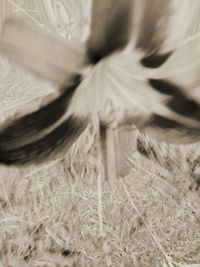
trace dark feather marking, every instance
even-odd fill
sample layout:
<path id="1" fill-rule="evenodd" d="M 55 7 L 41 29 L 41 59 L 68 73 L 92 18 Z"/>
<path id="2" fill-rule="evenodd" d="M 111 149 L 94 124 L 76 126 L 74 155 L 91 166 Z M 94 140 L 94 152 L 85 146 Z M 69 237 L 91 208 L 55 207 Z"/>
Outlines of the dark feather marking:
<path id="1" fill-rule="evenodd" d="M 89 121 L 89 117 L 79 118 L 71 116 L 64 121 L 64 122 L 51 132 L 45 136 L 38 140 L 31 143 L 18 148 L 5 150 L 7 149 L 0 147 L 0 163 L 8 165 L 16 165 L 25 164 L 33 161 L 36 163 L 41 163 L 41 160 L 46 160 L 46 156 L 47 157 L 59 151 L 63 148 L 68 150 L 71 146 L 77 139 L 86 128 Z"/>
<path id="2" fill-rule="evenodd" d="M 89 63 L 93 64 L 97 64 L 100 60 L 107 56 L 108 56 L 117 50 L 124 48 L 128 41 L 128 38 L 119 38 L 119 37 L 123 35 L 121 28 L 116 22 L 116 23 L 115 27 L 114 25 L 111 32 L 110 30 L 110 36 L 107 36 L 105 41 L 106 43 L 107 44 L 99 48 L 89 47 L 87 52 L 89 60 Z M 120 21 L 120 23 L 122 23 L 127 24 L 125 19 L 123 23 L 123 17 Z M 118 36 L 118 38 L 117 38 L 114 36 Z"/>
<path id="3" fill-rule="evenodd" d="M 137 140 L 137 149 L 141 155 L 147 158 L 154 158 L 157 162 L 158 160 L 157 154 L 154 148 L 150 143 L 146 143 L 145 141 L 140 139 L 139 137 Z"/>
<path id="4" fill-rule="evenodd" d="M 63 92 L 59 97 L 38 110 L 30 114 L 24 116 L 20 118 L 15 121 L 10 125 L 0 131 L 0 147 L 7 146 L 11 146 L 24 143 L 29 141 L 29 139 L 33 137 L 43 130 L 44 130 L 60 119 L 65 112 L 74 93 L 77 87 L 81 81 L 80 76 L 76 76 L 69 86 L 66 87 Z"/>
<path id="5" fill-rule="evenodd" d="M 129 0 L 124 0 L 118 1 L 114 0 L 104 1 L 101 0 L 97 1 L 93 1 L 91 33 L 87 43 L 87 51 L 89 63 L 95 64 L 99 62 L 103 58 L 109 55 L 117 50 L 124 48 L 127 44 L 129 40 L 130 36 L 131 27 L 133 2 Z"/>
<path id="6" fill-rule="evenodd" d="M 177 87 L 171 86 L 168 81 L 157 79 L 149 79 L 149 81 L 148 81 L 151 87 L 157 91 L 165 95 L 173 96 L 174 97 L 178 97 L 180 94 L 180 89 Z M 182 92 L 181 93 L 182 95 Z"/>
<path id="7" fill-rule="evenodd" d="M 150 119 L 146 125 L 147 130 L 149 127 L 155 130 L 159 130 L 159 128 L 163 130 L 159 136 L 160 139 L 165 140 L 171 141 L 177 143 L 192 143 L 199 142 L 200 140 L 200 127 L 190 127 L 186 125 L 180 123 L 168 118 L 156 114 L 152 114 Z M 145 132 L 145 127 L 144 130 Z"/>
<path id="8" fill-rule="evenodd" d="M 178 128 L 180 129 L 186 126 L 183 125 L 181 124 L 180 123 L 168 118 L 161 116 L 162 115 L 153 114 L 151 117 L 151 118 L 148 123 L 148 125 L 149 125 L 162 128 L 163 129 L 174 129 Z"/>
<path id="9" fill-rule="evenodd" d="M 181 115 L 200 121 L 200 104 L 193 100 L 188 97 L 178 86 L 174 85 L 164 80 L 149 79 L 149 84 L 157 91 L 163 94 L 171 96 L 172 97 L 168 100 L 166 105 L 172 110 Z"/>
<path id="10" fill-rule="evenodd" d="M 144 144 L 144 142 L 142 142 L 138 137 L 137 142 L 137 149 L 141 155 L 147 158 L 149 158 L 151 153 L 151 150 L 146 148 Z"/>
<path id="11" fill-rule="evenodd" d="M 169 53 L 161 54 L 152 54 L 143 58 L 141 61 L 141 63 L 144 67 L 153 68 L 157 68 L 164 64 L 172 54 L 172 52 L 167 52 Z"/>

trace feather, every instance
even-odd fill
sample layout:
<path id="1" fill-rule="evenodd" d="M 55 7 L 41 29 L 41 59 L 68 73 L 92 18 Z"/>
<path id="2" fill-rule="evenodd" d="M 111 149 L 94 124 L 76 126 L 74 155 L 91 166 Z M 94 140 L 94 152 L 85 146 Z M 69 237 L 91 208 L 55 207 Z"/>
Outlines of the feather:
<path id="1" fill-rule="evenodd" d="M 181 1 L 177 0 L 154 0 L 150 1 L 146 0 L 142 0 L 140 1 L 134 1 L 138 4 L 135 7 L 133 16 L 138 17 L 137 24 L 137 33 L 134 35 L 133 33 L 133 39 L 135 44 L 135 48 L 140 50 L 144 57 L 140 62 L 146 67 L 152 67 L 152 64 L 149 64 L 149 61 L 157 60 L 158 57 L 161 62 L 165 62 L 174 49 L 185 39 L 192 26 L 193 21 L 193 17 L 195 10 L 199 5 L 198 1 L 191 3 L 190 1 L 186 0 Z M 158 64 L 153 64 L 153 68 L 161 66 Z M 191 10 L 192 14 L 189 13 Z"/>
<path id="2" fill-rule="evenodd" d="M 163 64 L 160 68 L 153 71 L 146 69 L 146 71 L 141 69 L 140 71 L 145 75 L 148 77 L 164 79 L 168 78 L 172 78 L 177 76 L 181 76 L 180 81 L 181 82 L 185 76 L 186 73 L 187 75 L 186 80 L 190 79 L 190 81 L 198 81 L 196 80 L 198 76 L 196 72 L 198 70 L 200 63 L 198 59 L 198 58 L 200 54 L 200 34 L 196 34 L 195 36 L 191 37 L 177 46 L 171 54 L 167 61 Z M 185 80 L 184 83 L 186 82 Z"/>
<path id="3" fill-rule="evenodd" d="M 40 162 L 48 157 L 53 155 L 63 149 L 63 145 L 68 150 L 86 128 L 90 119 L 86 114 L 82 114 L 79 116 L 68 114 L 67 110 L 74 93 L 81 81 L 80 76 L 75 76 L 71 83 L 62 93 L 59 97 L 40 109 L 17 120 L 0 130 L 0 162 L 8 165 L 12 164 L 13 165 L 24 164 L 29 163 L 34 161 L 35 163 Z"/>
<path id="4" fill-rule="evenodd" d="M 66 84 L 73 74 L 79 73 L 84 65 L 85 57 L 85 50 L 83 45 L 77 42 L 66 40 L 62 38 L 55 33 L 34 25 L 28 20 L 20 18 L 10 18 L 5 21 L 2 30 L 0 40 L 0 53 L 9 58 L 9 60 L 18 66 L 28 71 L 41 78 L 49 81 L 57 85 L 60 87 Z"/>
<path id="5" fill-rule="evenodd" d="M 5 23 L 0 43 L 0 51 L 21 65 L 40 76 L 60 85 L 67 84 L 74 74 L 82 74 L 82 81 L 69 88 L 56 100 L 48 105 L 40 111 L 18 120 L 15 125 L 17 129 L 16 134 L 12 134 L 14 126 L 10 125 L 0 131 L 0 162 L 7 164 L 22 164 L 32 161 L 40 160 L 62 148 L 64 144 L 68 148 L 86 128 L 90 117 L 94 116 L 99 118 L 101 126 L 108 127 L 112 122 L 121 129 L 126 125 L 134 124 L 142 131 L 146 132 L 154 138 L 168 142 L 187 143 L 200 141 L 200 87 L 199 72 L 200 68 L 199 53 L 199 35 L 183 42 L 192 27 L 193 19 L 188 21 L 187 11 L 190 6 L 193 13 L 195 5 L 199 5 L 196 0 L 193 7 L 189 0 L 165 0 L 161 1 L 157 0 L 125 0 L 114 1 L 94 0 L 92 8 L 91 31 L 85 47 L 80 44 L 73 46 L 71 42 L 62 40 L 32 26 L 25 25 L 17 19 L 17 23 L 13 23 L 12 19 Z M 111 164 L 117 168 L 120 159 L 117 154 L 124 155 L 123 142 L 118 147 L 119 139 L 119 133 L 117 129 L 113 134 L 113 141 L 111 145 L 104 154 L 108 158 L 108 149 L 112 152 Z M 23 54 L 23 43 L 27 54 L 30 46 L 30 55 L 20 63 L 20 58 Z M 49 121 L 45 119 L 51 107 L 55 108 L 55 114 Z M 123 173 L 118 169 L 110 171 L 109 176 Z M 23 133 L 24 126 L 30 126 L 27 134 Z M 108 136 L 101 139 L 105 143 L 109 140 Z M 37 58 L 37 62 L 33 63 L 33 58 Z M 111 130 L 104 133 L 110 134 Z M 47 45 L 53 43 L 53 47 Z M 32 48 L 30 42 L 34 44 Z"/>
<path id="6" fill-rule="evenodd" d="M 136 48 L 140 49 L 145 52 L 147 56 L 154 54 L 160 53 L 163 47 L 164 42 L 166 41 L 166 37 L 168 28 L 169 17 L 171 14 L 171 0 L 168 1 L 164 0 L 165 1 L 154 0 L 150 1 L 146 0 L 142 0 L 138 5 L 137 11 L 139 11 L 140 16 L 140 20 L 138 24 L 136 44 Z"/>
<path id="7" fill-rule="evenodd" d="M 19 165 L 29 163 L 34 161 L 36 163 L 40 163 L 45 160 L 46 161 L 50 156 L 55 155 L 55 153 L 59 152 L 63 149 L 68 150 L 77 139 L 87 127 L 89 121 L 88 117 L 83 117 L 79 118 L 75 117 L 69 117 L 66 119 L 52 131 L 41 138 L 37 140 L 27 144 L 12 149 L 10 148 L 6 149 L 0 145 L 0 162 L 7 165 Z"/>
<path id="8" fill-rule="evenodd" d="M 169 95 L 170 96 L 169 100 L 165 103 L 166 106 L 177 113 L 186 117 L 196 120 L 196 123 L 200 123 L 200 100 L 199 103 L 194 99 L 190 98 L 189 95 L 186 95 L 181 88 L 164 80 L 160 80 L 156 79 L 158 80 L 150 80 L 149 83 L 151 87 L 165 95 Z"/>
<path id="9" fill-rule="evenodd" d="M 12 147 L 22 146 L 22 144 L 30 143 L 30 141 L 38 138 L 38 136 L 44 135 L 48 131 L 50 127 L 55 126 L 53 125 L 59 121 L 66 112 L 72 97 L 74 93 L 81 81 L 81 78 L 78 76 L 74 77 L 66 88 L 62 90 L 62 93 L 54 100 L 49 103 L 38 110 L 22 117 L 16 120 L 5 127 L 0 131 L 0 145 L 3 149 L 3 147 L 10 148 L 8 147 L 14 148 Z"/>
<path id="10" fill-rule="evenodd" d="M 119 1 L 111 0 L 95 0 L 92 4 L 92 9 L 91 28 L 91 32 L 89 38 L 87 42 L 87 53 L 89 58 L 89 62 L 95 64 L 103 58 L 125 47 L 130 39 L 130 36 L 132 28 L 132 18 L 133 4 L 133 0 L 117 0 Z"/>

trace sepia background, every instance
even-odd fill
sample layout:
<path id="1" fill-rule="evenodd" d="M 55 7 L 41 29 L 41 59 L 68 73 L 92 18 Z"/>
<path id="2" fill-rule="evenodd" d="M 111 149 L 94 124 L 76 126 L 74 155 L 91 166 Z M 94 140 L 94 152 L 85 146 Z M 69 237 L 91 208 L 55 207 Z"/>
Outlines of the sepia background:
<path id="1" fill-rule="evenodd" d="M 166 267 L 166 266 L 195 267 L 200 267 L 200 188 L 200 145 L 178 146 L 157 143 L 140 134 L 137 130 L 133 131 L 133 143 L 132 153 L 127 159 L 127 164 L 130 168 L 130 174 L 126 177 L 108 181 L 104 179 L 101 166 L 98 159 L 97 146 L 98 140 L 91 126 L 64 157 L 60 157 L 37 166 L 32 165 L 24 168 L 17 168 L 0 166 L 0 267 L 21 267 L 25 266 L 42 267 L 101 266 Z M 84 41 L 87 37 L 89 31 L 90 11 L 91 0 L 0 0 L 0 26 L 8 16 L 21 16 L 27 18 L 39 27 L 45 27 L 50 28 L 65 38 L 74 39 Z M 53 91 L 52 85 L 35 78 L 28 73 L 24 73 L 11 65 L 2 55 L 0 61 L 0 122 L 27 113 L 38 108 Z"/>

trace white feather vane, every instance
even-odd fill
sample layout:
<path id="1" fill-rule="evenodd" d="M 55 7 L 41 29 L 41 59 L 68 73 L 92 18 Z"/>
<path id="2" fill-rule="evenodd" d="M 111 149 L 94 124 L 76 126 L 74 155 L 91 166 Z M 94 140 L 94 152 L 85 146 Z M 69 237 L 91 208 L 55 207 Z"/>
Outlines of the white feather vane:
<path id="1" fill-rule="evenodd" d="M 11 62 L 41 78 L 49 81 L 60 87 L 66 84 L 70 78 L 81 70 L 84 64 L 84 60 L 85 50 L 82 44 L 71 40 L 67 40 L 61 37 L 49 30 L 33 25 L 29 20 L 12 17 L 7 19 L 3 26 L 0 42 L 0 53 L 8 57 Z"/>

